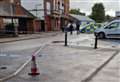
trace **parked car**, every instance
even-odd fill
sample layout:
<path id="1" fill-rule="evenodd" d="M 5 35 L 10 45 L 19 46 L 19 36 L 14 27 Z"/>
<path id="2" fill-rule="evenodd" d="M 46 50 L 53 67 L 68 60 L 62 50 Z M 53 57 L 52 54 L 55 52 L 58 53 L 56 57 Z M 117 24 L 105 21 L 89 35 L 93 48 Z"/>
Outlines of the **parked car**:
<path id="1" fill-rule="evenodd" d="M 104 26 L 100 28 L 97 28 L 94 33 L 94 34 L 98 36 L 98 38 L 102 39 L 107 38 L 116 38 L 120 37 L 120 20 L 116 20 L 112 21 Z"/>

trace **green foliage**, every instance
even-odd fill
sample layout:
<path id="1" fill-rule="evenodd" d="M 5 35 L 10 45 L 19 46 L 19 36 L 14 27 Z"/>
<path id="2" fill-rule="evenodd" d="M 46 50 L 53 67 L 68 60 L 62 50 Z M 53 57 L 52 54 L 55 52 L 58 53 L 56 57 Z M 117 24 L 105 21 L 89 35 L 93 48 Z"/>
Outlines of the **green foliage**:
<path id="1" fill-rule="evenodd" d="M 10 23 L 5 26 L 6 34 L 15 34 L 15 27 L 14 23 Z"/>
<path id="2" fill-rule="evenodd" d="M 92 8 L 92 15 L 91 13 L 90 18 L 94 19 L 96 22 L 101 23 L 105 21 L 105 9 L 103 4 L 101 3 L 96 3 Z"/>
<path id="3" fill-rule="evenodd" d="M 113 19 L 113 17 L 108 15 L 105 16 L 105 21 L 109 21 Z"/>
<path id="4" fill-rule="evenodd" d="M 71 14 L 81 15 L 85 16 L 85 13 L 80 12 L 80 11 L 79 7 L 78 9 L 72 9 L 68 12 Z"/>

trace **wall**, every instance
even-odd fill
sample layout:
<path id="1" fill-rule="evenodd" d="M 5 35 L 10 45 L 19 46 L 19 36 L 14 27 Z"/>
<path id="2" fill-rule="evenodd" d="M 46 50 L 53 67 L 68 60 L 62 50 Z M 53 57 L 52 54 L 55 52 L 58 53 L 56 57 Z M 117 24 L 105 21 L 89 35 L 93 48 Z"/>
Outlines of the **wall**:
<path id="1" fill-rule="evenodd" d="M 64 3 L 65 7 L 65 11 L 64 9 L 65 15 L 69 15 L 69 10 L 70 6 L 69 8 L 70 3 L 69 0 L 64 0 L 65 5 Z"/>
<path id="2" fill-rule="evenodd" d="M 51 9 L 52 9 L 52 0 L 44 0 L 44 8 L 45 8 L 44 15 L 45 15 L 45 31 L 51 31 L 52 28 L 51 26 L 51 18 L 50 15 L 51 15 Z M 50 4 L 48 5 L 48 3 Z M 50 7 L 49 7 L 50 6 Z"/>
<path id="3" fill-rule="evenodd" d="M 34 20 L 34 31 L 36 32 L 40 32 L 41 30 L 41 21 L 39 20 Z"/>
<path id="4" fill-rule="evenodd" d="M 45 23 L 47 32 L 48 31 L 52 31 L 50 30 L 54 31 L 58 30 L 56 31 L 61 30 L 59 29 L 65 25 L 61 24 L 62 21 L 67 18 L 66 16 L 68 16 L 69 12 L 69 0 L 44 0 L 45 2 L 44 1 L 45 15 Z M 50 7 L 49 9 L 47 3 L 50 3 Z M 46 10 L 48 9 L 51 11 Z M 62 17 L 63 20 L 61 20 Z M 65 22 L 67 20 L 63 21 Z"/>
<path id="5" fill-rule="evenodd" d="M 1 19 L 0 17 L 0 30 L 3 30 L 3 25 L 4 27 L 3 21 L 2 17 Z"/>

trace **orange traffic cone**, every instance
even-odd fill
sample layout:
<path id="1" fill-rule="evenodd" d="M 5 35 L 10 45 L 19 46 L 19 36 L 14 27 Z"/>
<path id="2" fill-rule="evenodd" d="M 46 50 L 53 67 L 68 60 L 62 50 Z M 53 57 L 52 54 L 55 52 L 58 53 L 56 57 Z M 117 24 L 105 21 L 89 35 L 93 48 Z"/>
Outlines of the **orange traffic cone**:
<path id="1" fill-rule="evenodd" d="M 38 72 L 37 65 L 36 64 L 36 60 L 35 56 L 32 56 L 31 69 L 31 73 L 29 73 L 29 75 L 34 76 L 41 74 L 39 73 Z"/>

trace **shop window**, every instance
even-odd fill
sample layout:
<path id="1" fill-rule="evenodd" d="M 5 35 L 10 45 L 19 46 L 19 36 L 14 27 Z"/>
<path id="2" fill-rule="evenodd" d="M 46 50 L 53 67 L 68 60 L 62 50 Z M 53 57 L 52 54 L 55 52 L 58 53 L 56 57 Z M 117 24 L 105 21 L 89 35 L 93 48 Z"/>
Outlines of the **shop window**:
<path id="1" fill-rule="evenodd" d="M 5 18 L 3 19 L 4 27 L 8 24 L 12 23 L 12 19 L 9 18 Z M 18 19 L 13 19 L 13 22 L 16 27 L 18 26 Z"/>

